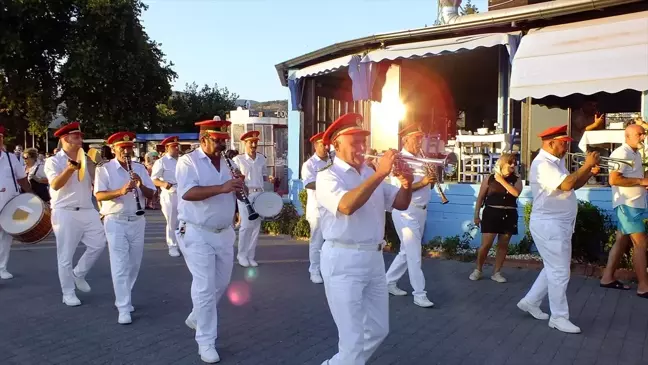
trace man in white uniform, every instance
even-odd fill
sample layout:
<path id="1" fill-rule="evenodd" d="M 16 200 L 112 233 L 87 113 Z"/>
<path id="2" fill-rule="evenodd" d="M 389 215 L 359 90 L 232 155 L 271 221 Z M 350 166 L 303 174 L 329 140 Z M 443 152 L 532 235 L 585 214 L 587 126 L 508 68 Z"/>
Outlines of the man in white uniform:
<path id="1" fill-rule="evenodd" d="M 146 221 L 143 215 L 144 211 L 140 209 L 142 203 L 137 204 L 136 197 L 143 202 L 144 197 L 151 199 L 156 189 L 144 165 L 130 161 L 133 151 L 135 133 L 127 132 L 119 132 L 110 136 L 106 141 L 112 147 L 115 158 L 97 167 L 94 190 L 97 201 L 101 202 L 101 213 L 104 217 L 104 227 L 109 249 L 111 272 L 115 296 L 115 306 L 119 312 L 118 319 L 118 324 L 128 324 L 132 323 L 130 312 L 134 311 L 131 299 L 131 293 L 139 272 L 143 254 L 145 229 Z"/>
<path id="2" fill-rule="evenodd" d="M 177 161 L 179 154 L 179 147 L 178 136 L 172 136 L 162 140 L 161 145 L 165 147 L 166 154 L 161 158 L 156 160 L 152 168 L 151 177 L 155 185 L 161 189 L 161 193 L 160 198 L 161 208 L 166 220 L 166 237 L 170 257 L 180 257 L 175 232 L 178 227 L 177 214 L 177 209 L 176 176 L 175 178 Z"/>
<path id="3" fill-rule="evenodd" d="M 338 353 L 322 364 L 329 365 L 364 365 L 389 333 L 388 293 L 385 278 L 385 268 L 382 251 L 384 244 L 385 211 L 390 208 L 406 210 L 411 200 L 411 171 L 402 172 L 400 189 L 383 181 L 391 173 L 397 151 L 389 150 L 379 161 L 377 172 L 365 165 L 363 155 L 366 151 L 366 137 L 370 133 L 362 128 L 362 115 L 350 113 L 342 116 L 328 127 L 323 137 L 324 144 L 335 146 L 336 156 L 330 167 L 318 173 L 316 180 L 316 196 L 320 206 L 322 232 L 325 241 L 321 253 L 321 270 L 328 304 L 339 334 Z"/>
<path id="4" fill-rule="evenodd" d="M 412 199 L 408 208 L 402 211 L 392 210 L 392 219 L 401 243 L 399 253 L 395 258 L 387 272 L 386 277 L 389 293 L 396 296 L 408 295 L 405 291 L 397 287 L 397 282 L 407 270 L 413 290 L 414 304 L 418 306 L 426 308 L 434 305 L 427 297 L 425 289 L 425 279 L 421 267 L 422 256 L 421 252 L 423 235 L 427 216 L 427 205 L 430 199 L 431 186 L 436 181 L 422 172 L 415 174 L 412 186 Z M 420 154 L 423 134 L 416 125 L 412 124 L 399 133 L 402 139 L 403 145 L 402 155 L 412 157 Z M 400 187 L 399 179 L 392 177 L 390 182 L 395 186 Z"/>
<path id="5" fill-rule="evenodd" d="M 77 154 L 83 143 L 83 136 L 78 122 L 73 122 L 62 127 L 53 134 L 59 139 L 61 149 L 54 155 L 46 159 L 44 168 L 50 187 L 50 196 L 52 228 L 56 238 L 58 268 L 58 272 L 63 298 L 63 303 L 69 306 L 77 306 L 81 304 L 75 292 L 75 287 L 82 292 L 90 292 L 91 288 L 85 279 L 86 275 L 96 262 L 106 247 L 106 240 L 99 214 L 92 203 L 92 182 L 90 174 L 86 174 L 83 180 L 79 181 L 78 171 L 80 167 Z M 80 242 L 86 246 L 86 250 L 79 260 L 77 264 L 73 269 L 73 257 Z"/>
<path id="6" fill-rule="evenodd" d="M 633 167 L 623 164 L 610 166 L 609 182 L 612 187 L 612 198 L 617 224 L 617 238 L 609 253 L 608 262 L 600 281 L 600 287 L 626 290 L 630 288 L 614 278 L 614 274 L 631 240 L 633 245 L 633 264 L 638 282 L 637 295 L 643 298 L 648 298 L 648 275 L 646 271 L 646 250 L 648 242 L 644 220 L 646 216 L 646 188 L 648 184 L 648 180 L 645 176 L 644 168 L 640 150 L 643 146 L 643 142 L 646 136 L 646 130 L 640 125 L 634 124 L 628 126 L 625 131 L 625 143 L 614 151 L 610 157 L 616 159 L 630 160 L 634 162 Z"/>
<path id="7" fill-rule="evenodd" d="M 516 306 L 523 311 L 527 312 L 537 319 L 542 320 L 549 319 L 549 327 L 554 328 L 566 333 L 581 333 L 580 328 L 570 322 L 566 291 L 570 276 L 572 249 L 571 241 L 578 207 L 574 190 L 581 188 L 590 177 L 598 173 L 599 154 L 595 152 L 589 153 L 583 165 L 575 172 L 570 175 L 565 166 L 565 155 L 569 148 L 569 142 L 573 141 L 567 134 L 567 126 L 548 128 L 538 136 L 542 138 L 542 147 L 531 165 L 529 178 L 533 197 L 533 203 L 529 226 L 535 245 L 543 260 L 544 267 L 528 293 Z M 540 304 L 548 293 L 551 317 L 540 310 Z"/>
<path id="8" fill-rule="evenodd" d="M 24 192 L 32 192 L 26 175 L 24 166 L 19 161 L 14 154 L 7 152 L 4 145 L 4 141 L 5 127 L 0 125 L 0 212 L 8 202 L 16 196 L 20 194 L 20 189 Z M 7 280 L 13 278 L 13 275 L 7 271 L 7 266 L 10 254 L 11 245 L 13 241 L 13 237 L 5 232 L 0 228 L 0 279 Z"/>
<path id="9" fill-rule="evenodd" d="M 236 198 L 234 192 L 243 188 L 243 178 L 234 178 L 226 161 L 220 155 L 226 148 L 225 142 L 229 137 L 227 129 L 231 122 L 216 120 L 208 120 L 196 123 L 200 128 L 200 148 L 179 158 L 176 173 L 179 200 L 178 205 L 178 216 L 180 227 L 177 234 L 177 238 L 186 263 L 192 275 L 191 293 L 193 310 L 185 322 L 191 328 L 196 330 L 195 339 L 199 346 L 199 355 L 204 362 L 215 363 L 221 360 L 215 348 L 215 341 L 217 337 L 217 305 L 230 282 L 233 264 L 235 234 L 232 223 Z"/>
<path id="10" fill-rule="evenodd" d="M 257 145 L 260 133 L 259 131 L 250 131 L 239 137 L 245 144 L 245 153 L 237 156 L 233 160 L 245 177 L 245 184 L 248 189 L 250 202 L 252 202 L 256 196 L 263 192 L 264 182 L 268 180 L 268 175 L 265 156 L 257 152 Z M 262 222 L 261 217 L 251 222 L 248 218 L 248 211 L 244 202 L 238 201 L 238 210 L 240 215 L 241 225 L 239 231 L 238 250 L 237 259 L 240 266 L 247 267 L 255 267 L 259 265 L 255 260 L 255 254 Z"/>
<path id="11" fill-rule="evenodd" d="M 323 131 L 310 138 L 310 141 L 313 145 L 315 152 L 302 166 L 301 175 L 304 186 L 307 190 L 307 195 L 306 218 L 309 223 L 310 227 L 309 258 L 310 264 L 309 268 L 310 280 L 314 283 L 319 284 L 323 283 L 320 271 L 320 257 L 322 245 L 324 241 L 321 230 L 319 219 L 319 209 L 315 194 L 316 186 L 316 177 L 318 172 L 326 167 L 330 162 L 326 146 L 322 143 Z"/>

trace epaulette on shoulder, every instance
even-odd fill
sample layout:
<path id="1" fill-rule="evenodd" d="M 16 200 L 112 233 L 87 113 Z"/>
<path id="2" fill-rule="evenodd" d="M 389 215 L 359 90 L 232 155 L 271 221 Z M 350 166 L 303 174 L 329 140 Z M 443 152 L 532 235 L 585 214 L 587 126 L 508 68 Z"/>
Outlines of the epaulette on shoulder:
<path id="1" fill-rule="evenodd" d="M 319 172 L 324 171 L 331 168 L 333 166 L 333 162 L 332 161 L 327 164 L 327 165 L 322 168 L 317 171 Z"/>

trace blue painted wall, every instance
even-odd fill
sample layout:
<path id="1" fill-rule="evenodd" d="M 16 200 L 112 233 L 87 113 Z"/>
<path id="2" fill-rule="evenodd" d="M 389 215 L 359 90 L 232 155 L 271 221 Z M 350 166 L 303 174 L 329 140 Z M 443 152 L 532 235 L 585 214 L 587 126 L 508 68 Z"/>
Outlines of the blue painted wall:
<path id="1" fill-rule="evenodd" d="M 476 200 L 480 184 L 441 184 L 442 188 L 450 203 L 442 205 L 439 196 L 434 189 L 428 208 L 428 213 L 424 235 L 424 243 L 437 236 L 448 237 L 462 234 L 468 231 L 468 227 L 473 221 Z M 576 193 L 578 199 L 588 201 L 597 206 L 610 212 L 612 211 L 611 198 L 611 191 L 609 187 L 580 188 Z M 511 242 L 516 243 L 522 239 L 526 229 L 523 217 L 523 208 L 525 204 L 532 201 L 531 190 L 529 186 L 525 186 L 518 200 L 518 211 L 519 215 L 518 234 L 512 238 Z M 480 245 L 480 235 L 477 231 L 471 245 L 476 246 Z"/>
<path id="2" fill-rule="evenodd" d="M 302 112 L 292 110 L 291 99 L 292 98 L 288 97 L 288 156 L 287 177 L 290 201 L 294 204 L 299 214 L 302 214 L 302 209 L 298 197 L 299 192 L 303 187 L 300 178 L 300 167 L 299 162 L 301 134 L 301 124 Z"/>

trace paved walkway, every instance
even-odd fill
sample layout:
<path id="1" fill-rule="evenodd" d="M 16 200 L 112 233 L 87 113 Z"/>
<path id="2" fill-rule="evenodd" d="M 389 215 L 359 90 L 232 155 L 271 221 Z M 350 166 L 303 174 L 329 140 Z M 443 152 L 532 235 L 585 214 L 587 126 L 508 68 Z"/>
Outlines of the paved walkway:
<path id="1" fill-rule="evenodd" d="M 463 364 L 548 364 L 613 365 L 648 364 L 648 302 L 629 292 L 599 289 L 597 280 L 574 277 L 568 290 L 572 320 L 583 329 L 582 335 L 567 335 L 548 328 L 547 323 L 522 314 L 515 306 L 535 278 L 537 272 L 514 269 L 504 270 L 510 283 L 500 284 L 487 280 L 472 282 L 467 279 L 473 264 L 429 259 L 423 263 L 431 300 L 437 305 L 430 310 L 413 306 L 411 296 L 390 299 L 391 333 L 369 364 Z M 34 246 L 15 245 L 9 265 L 16 278 L 0 282 L 0 364 L 80 364 L 200 364 L 192 331 L 185 327 L 184 320 L 190 309 L 190 275 L 182 259 L 169 257 L 163 244 L 164 234 L 159 212 L 149 212 L 145 255 L 133 298 L 135 309 L 132 326 L 118 326 L 106 251 L 88 278 L 93 293 L 79 293 L 83 306 L 70 309 L 62 304 L 56 269 L 56 253 L 51 240 Z M 223 364 L 248 364 L 317 365 L 335 353 L 337 344 L 336 329 L 329 313 L 322 286 L 310 283 L 307 273 L 307 246 L 302 242 L 263 237 L 258 253 L 261 265 L 255 270 L 234 269 L 232 286 L 221 304 L 218 348 Z M 405 277 L 400 287 L 411 290 Z M 386 253 L 386 263 L 391 262 L 393 255 Z"/>

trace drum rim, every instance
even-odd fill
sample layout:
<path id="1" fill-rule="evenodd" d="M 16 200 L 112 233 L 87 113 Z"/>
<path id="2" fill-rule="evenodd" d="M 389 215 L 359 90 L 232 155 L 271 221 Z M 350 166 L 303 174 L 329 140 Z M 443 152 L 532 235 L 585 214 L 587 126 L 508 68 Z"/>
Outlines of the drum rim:
<path id="1" fill-rule="evenodd" d="M 283 204 L 283 199 L 280 195 L 275 192 L 267 191 L 263 191 L 265 192 L 262 192 L 253 198 L 252 205 L 254 208 L 254 204 L 259 197 L 265 194 L 269 195 L 274 195 L 280 198 L 282 203 L 281 208 L 278 213 L 275 214 L 271 216 L 266 216 L 257 211 L 257 212 L 261 217 L 264 220 L 272 220 L 277 219 L 277 218 L 281 213 L 282 212 L 284 203 Z"/>
<path id="2" fill-rule="evenodd" d="M 42 199 L 35 194 L 28 192 L 26 193 L 22 193 L 14 197 L 8 201 L 5 205 L 5 207 L 12 201 L 17 198 L 24 195 L 31 195 L 39 199 L 44 208 L 40 216 L 37 221 L 37 223 L 41 221 L 45 213 L 45 209 L 49 209 Z M 20 236 L 28 232 L 31 228 L 18 233 L 14 233 L 12 234 L 6 231 L 4 232 L 6 232 L 12 236 Z M 53 228 L 50 228 L 50 232 L 43 238 L 41 240 L 45 238 L 46 237 L 51 233 L 52 229 Z"/>

